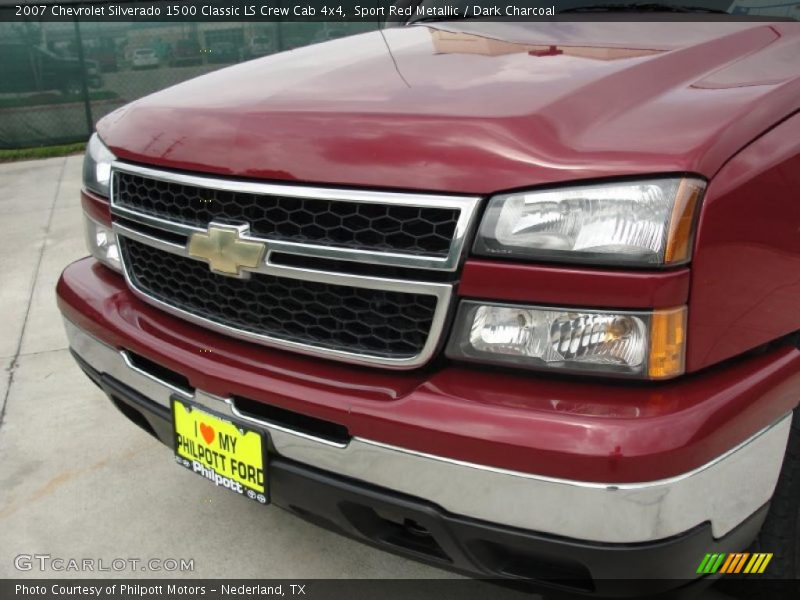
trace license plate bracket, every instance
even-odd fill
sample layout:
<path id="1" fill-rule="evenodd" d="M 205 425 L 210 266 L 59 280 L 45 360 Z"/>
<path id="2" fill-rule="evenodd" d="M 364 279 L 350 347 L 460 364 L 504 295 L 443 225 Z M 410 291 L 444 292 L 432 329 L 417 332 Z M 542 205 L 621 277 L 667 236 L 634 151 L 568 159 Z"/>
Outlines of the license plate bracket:
<path id="1" fill-rule="evenodd" d="M 267 441 L 267 434 L 241 425 L 219 414 L 174 395 L 171 400 L 173 427 L 173 447 L 176 463 L 219 486 L 262 504 L 269 504 Z"/>

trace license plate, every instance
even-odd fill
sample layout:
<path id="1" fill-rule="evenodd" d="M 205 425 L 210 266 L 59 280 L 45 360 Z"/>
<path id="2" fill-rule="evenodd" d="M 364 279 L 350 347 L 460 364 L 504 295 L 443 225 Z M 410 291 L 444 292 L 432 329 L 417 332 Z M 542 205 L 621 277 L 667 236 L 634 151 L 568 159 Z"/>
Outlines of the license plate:
<path id="1" fill-rule="evenodd" d="M 241 427 L 228 420 L 204 411 L 184 401 L 173 398 L 172 407 L 175 441 L 175 454 L 177 463 L 219 486 L 264 504 L 268 502 L 267 474 L 264 458 L 264 437 L 261 433 Z"/>

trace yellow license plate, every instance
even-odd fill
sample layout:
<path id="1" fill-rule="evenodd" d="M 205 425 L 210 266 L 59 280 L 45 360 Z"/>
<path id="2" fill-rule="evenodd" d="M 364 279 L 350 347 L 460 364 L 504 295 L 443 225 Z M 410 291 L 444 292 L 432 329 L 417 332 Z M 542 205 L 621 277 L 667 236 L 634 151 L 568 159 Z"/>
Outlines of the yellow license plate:
<path id="1" fill-rule="evenodd" d="M 268 501 L 267 479 L 264 464 L 263 435 L 258 432 L 240 427 L 230 421 L 206 412 L 178 399 L 173 399 L 173 414 L 176 461 L 186 468 L 220 486 L 264 504 Z"/>

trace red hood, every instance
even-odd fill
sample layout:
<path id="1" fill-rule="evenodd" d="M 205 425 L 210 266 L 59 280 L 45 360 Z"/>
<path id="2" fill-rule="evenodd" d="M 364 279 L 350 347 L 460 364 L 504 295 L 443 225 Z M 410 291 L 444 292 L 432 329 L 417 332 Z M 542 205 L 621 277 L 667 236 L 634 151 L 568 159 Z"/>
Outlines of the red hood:
<path id="1" fill-rule="evenodd" d="M 264 179 L 379 187 L 483 193 L 565 180 L 626 174 L 689 171 L 711 177 L 732 154 L 800 106 L 800 23 L 584 23 L 504 24 L 473 22 L 442 25 L 449 29 L 414 26 L 364 34 L 244 63 L 197 78 L 134 102 L 103 119 L 98 127 L 101 136 L 119 157 L 169 167 Z"/>

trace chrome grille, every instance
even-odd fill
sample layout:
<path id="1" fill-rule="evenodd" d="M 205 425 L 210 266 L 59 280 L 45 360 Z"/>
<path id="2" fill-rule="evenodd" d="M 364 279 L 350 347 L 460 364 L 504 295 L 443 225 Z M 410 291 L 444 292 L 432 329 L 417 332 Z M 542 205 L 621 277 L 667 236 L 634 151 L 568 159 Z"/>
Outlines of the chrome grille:
<path id="1" fill-rule="evenodd" d="M 456 278 L 445 274 L 457 269 L 479 198 L 339 190 L 275 185 L 183 174 L 115 162 L 112 172 L 112 213 L 127 282 L 139 297 L 183 318 L 224 333 L 266 345 L 349 362 L 400 369 L 414 368 L 428 361 L 438 349 Z M 294 216 L 325 206 L 318 215 L 347 215 L 367 209 L 372 214 L 393 214 L 398 228 L 413 239 L 401 248 L 387 248 L 387 232 L 374 232 L 382 242 L 366 249 L 358 246 L 370 239 L 364 236 L 357 245 L 341 231 L 312 239 L 303 216 L 292 231 L 304 230 L 303 238 L 288 239 L 285 221 L 279 229 L 268 217 L 269 211 L 288 199 L 303 207 Z M 188 240 L 196 233 L 205 235 L 210 225 L 239 227 L 241 240 L 266 244 L 264 258 L 256 267 L 244 268 L 237 278 L 210 271 L 208 263 L 189 255 Z M 434 216 L 449 224 L 437 230 L 437 241 L 423 240 Z M 201 199 L 219 199 L 224 215 L 210 210 Z M 383 270 L 394 275 L 387 277 L 353 274 Z M 199 207 L 186 209 L 190 197 Z M 284 260 L 294 254 L 301 262 Z M 420 230 L 421 214 L 427 224 Z M 252 222 L 245 216 L 258 214 Z M 347 274 L 348 263 L 355 267 Z M 441 275 L 430 281 L 437 270 Z M 138 191 L 132 194 L 133 181 Z M 245 205 L 236 202 L 245 197 Z"/>
<path id="2" fill-rule="evenodd" d="M 416 255 L 447 256 L 454 236 L 459 214 L 457 209 L 357 202 L 228 191 L 164 181 L 124 172 L 115 172 L 116 205 L 176 222 L 201 227 L 211 222 L 248 223 L 252 235 L 269 239 L 355 249 L 407 253 Z"/>
<path id="3" fill-rule="evenodd" d="M 408 358 L 416 356 L 422 351 L 430 330 L 437 302 L 436 296 L 370 289 L 280 277 L 256 273 L 246 280 L 213 274 L 203 262 L 175 255 L 131 239 L 122 239 L 121 253 L 136 286 L 158 300 L 169 303 L 209 320 L 244 331 L 317 347 L 355 352 L 389 358 Z"/>

